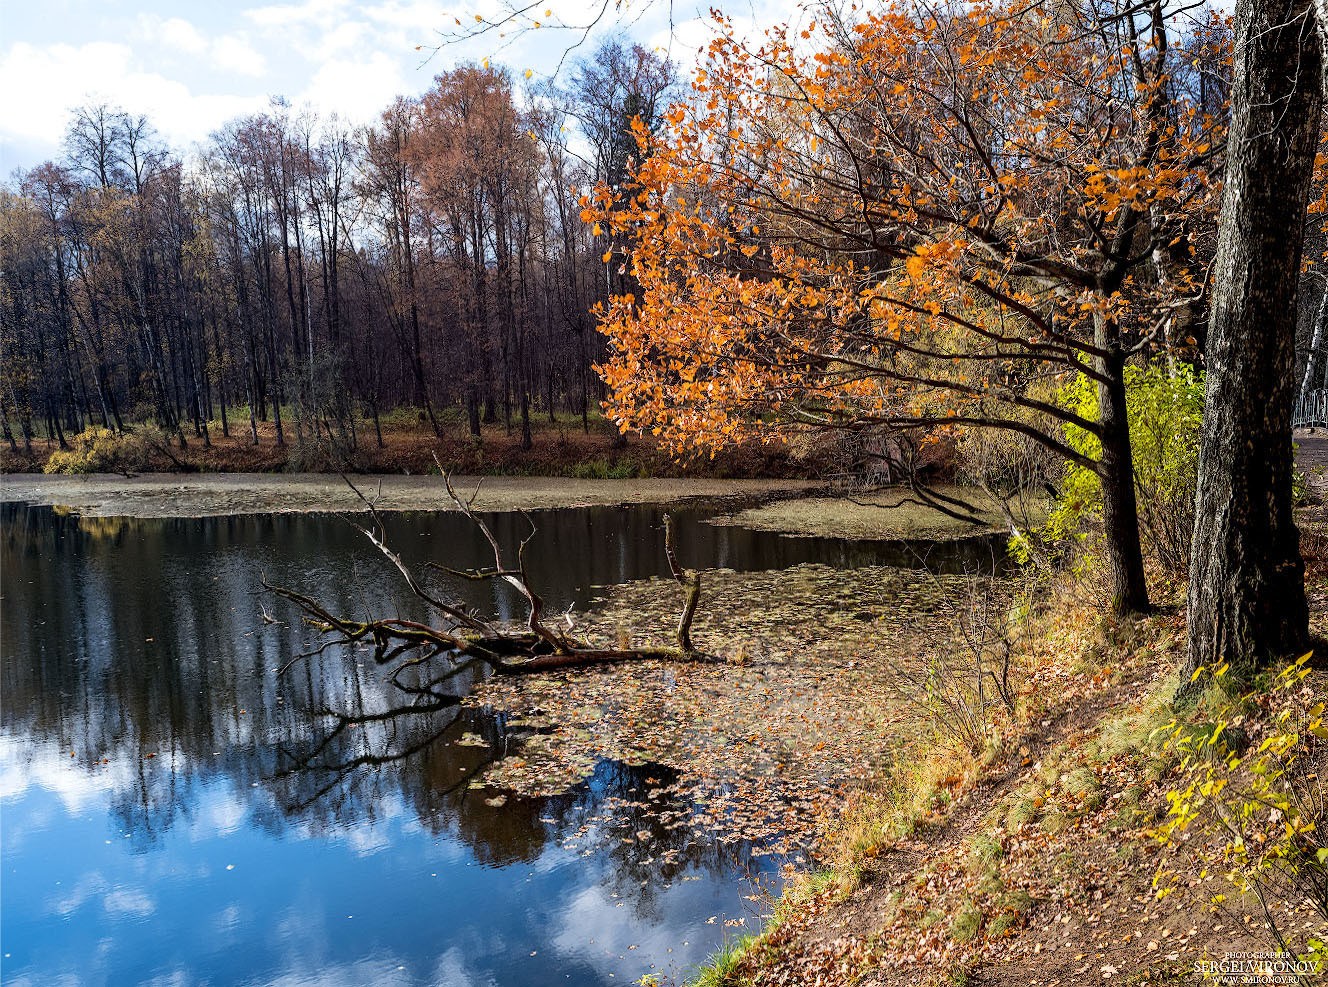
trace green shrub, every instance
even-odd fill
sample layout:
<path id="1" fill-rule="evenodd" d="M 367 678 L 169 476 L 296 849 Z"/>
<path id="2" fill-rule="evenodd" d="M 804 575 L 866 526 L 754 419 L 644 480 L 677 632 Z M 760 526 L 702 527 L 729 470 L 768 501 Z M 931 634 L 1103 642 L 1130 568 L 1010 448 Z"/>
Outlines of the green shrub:
<path id="1" fill-rule="evenodd" d="M 1038 810 L 1033 798 L 1019 798 L 1010 808 L 1006 817 L 1006 825 L 1009 830 L 1016 832 L 1023 826 L 1033 822 L 1037 819 Z"/>
<path id="2" fill-rule="evenodd" d="M 964 904 L 957 913 L 950 926 L 950 935 L 953 940 L 961 943 L 970 941 L 975 938 L 981 927 L 983 916 L 981 911 L 973 902 L 969 901 Z"/>
<path id="3" fill-rule="evenodd" d="M 726 940 L 720 948 L 697 973 L 696 977 L 689 982 L 690 987 L 727 987 L 732 984 L 744 958 L 756 941 L 756 936 L 750 935 Z"/>
<path id="4" fill-rule="evenodd" d="M 1153 362 L 1143 366 L 1128 366 L 1125 370 L 1127 408 L 1141 535 L 1146 548 L 1169 573 L 1182 573 L 1188 565 L 1194 518 L 1200 427 L 1203 408 L 1203 376 L 1186 363 L 1171 365 Z M 1081 541 L 1102 516 L 1101 482 L 1094 471 L 1074 463 L 1065 464 L 1059 498 L 1039 534 L 1044 540 L 1063 543 Z M 1097 383 L 1081 373 L 1058 395 L 1062 406 L 1094 422 L 1099 418 Z M 1095 460 L 1102 454 L 1098 437 L 1070 424 L 1065 429 L 1067 443 L 1075 450 Z"/>
<path id="5" fill-rule="evenodd" d="M 629 479 L 638 476 L 638 470 L 636 464 L 626 461 L 621 461 L 610 463 L 602 459 L 596 459 L 573 464 L 568 471 L 570 477 L 580 479 Z"/>
<path id="6" fill-rule="evenodd" d="M 999 840 L 984 834 L 978 834 L 970 840 L 967 867 L 970 874 L 982 874 L 991 869 L 999 867 L 999 862 L 1003 854 L 1003 847 Z"/>

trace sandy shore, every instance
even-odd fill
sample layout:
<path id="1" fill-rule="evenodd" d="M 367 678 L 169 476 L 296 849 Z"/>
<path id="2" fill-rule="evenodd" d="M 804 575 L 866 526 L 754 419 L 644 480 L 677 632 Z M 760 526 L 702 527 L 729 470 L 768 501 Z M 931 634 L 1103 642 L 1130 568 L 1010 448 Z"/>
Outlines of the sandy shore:
<path id="1" fill-rule="evenodd" d="M 58 476 L 12 474 L 0 476 L 0 500 L 61 507 L 87 516 L 198 517 L 237 514 L 333 511 L 354 511 L 362 505 L 339 476 L 317 474 L 182 474 Z M 509 476 L 484 478 L 475 501 L 477 509 L 491 511 L 528 510 L 562 507 L 675 502 L 686 498 L 749 497 L 801 491 L 813 486 L 807 481 L 676 479 L 589 480 Z M 453 507 L 438 476 L 354 476 L 354 483 L 385 510 L 446 510 Z M 479 477 L 454 477 L 454 485 L 464 496 L 475 489 Z"/>

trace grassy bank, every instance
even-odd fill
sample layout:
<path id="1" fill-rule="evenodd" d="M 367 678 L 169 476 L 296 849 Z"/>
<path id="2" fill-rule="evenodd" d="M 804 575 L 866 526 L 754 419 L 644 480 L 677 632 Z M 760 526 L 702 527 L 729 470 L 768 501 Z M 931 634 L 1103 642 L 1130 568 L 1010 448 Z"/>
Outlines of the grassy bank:
<path id="1" fill-rule="evenodd" d="M 55 438 L 38 438 L 27 448 L 19 441 L 17 450 L 0 446 L 0 472 L 42 472 L 55 455 L 57 462 L 75 460 L 75 472 L 339 472 L 419 474 L 435 471 L 434 456 L 451 472 L 490 475 L 558 476 L 585 479 L 611 479 L 690 476 L 707 477 L 783 478 L 813 475 L 819 467 L 815 458 L 795 457 L 783 446 L 742 445 L 715 455 L 678 461 L 649 438 L 633 437 L 624 443 L 613 425 L 597 414 L 583 427 L 580 417 L 532 421 L 531 447 L 523 449 L 520 426 L 510 430 L 501 422 L 482 426 L 480 438 L 471 436 L 464 422 L 452 415 L 440 419 L 440 434 L 436 434 L 427 418 L 413 409 L 401 409 L 381 419 L 381 439 L 372 424 L 357 426 L 353 443 L 343 436 L 300 434 L 287 420 L 283 444 L 278 444 L 273 422 L 258 422 L 256 444 L 245 415 L 231 414 L 228 435 L 223 434 L 220 421 L 209 424 L 206 441 L 187 428 L 184 445 L 148 424 L 135 425 L 124 438 L 107 434 L 100 440 L 106 454 L 89 463 L 87 456 L 63 454 Z M 92 443 L 66 435 L 67 444 L 77 450 Z"/>
<path id="2" fill-rule="evenodd" d="M 732 943 L 692 981 L 704 987 L 787 984 L 932 985 L 1196 982 L 1195 965 L 1233 951 L 1287 948 L 1302 955 L 1325 936 L 1323 916 L 1306 903 L 1306 888 L 1327 875 L 1323 863 L 1294 849 L 1324 845 L 1312 832 L 1293 839 L 1282 832 L 1300 799 L 1309 817 L 1324 815 L 1325 745 L 1318 739 L 1328 675 L 1311 661 L 1290 677 L 1238 687 L 1220 678 L 1197 706 L 1172 705 L 1184 644 L 1184 611 L 1175 603 L 1144 619 L 1109 619 L 1098 610 L 1094 587 L 1063 581 L 1040 591 L 1041 605 L 1012 626 L 1011 707 L 994 698 L 980 734 L 955 729 L 964 712 L 934 679 L 931 698 L 917 706 L 888 769 L 846 799 L 839 822 L 822 843 L 818 869 L 794 879 L 764 930 Z M 1303 518 L 1314 631 L 1328 635 L 1328 524 L 1321 508 Z M 1287 790 L 1294 804 L 1277 806 Z"/>

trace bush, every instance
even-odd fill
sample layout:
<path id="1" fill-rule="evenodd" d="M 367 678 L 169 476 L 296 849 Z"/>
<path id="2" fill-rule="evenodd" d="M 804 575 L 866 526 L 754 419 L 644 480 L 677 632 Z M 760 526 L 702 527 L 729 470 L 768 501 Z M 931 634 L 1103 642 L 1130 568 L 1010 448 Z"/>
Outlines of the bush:
<path id="1" fill-rule="evenodd" d="M 152 445 L 150 437 L 142 431 L 117 433 L 103 427 L 91 427 L 72 437 L 69 450 L 59 450 L 51 454 L 43 469 L 45 474 L 81 474 L 142 469 L 147 465 Z"/>
<path id="2" fill-rule="evenodd" d="M 1199 721 L 1174 720 L 1162 729 L 1164 750 L 1179 759 L 1177 787 L 1168 793 L 1168 818 L 1152 833 L 1162 844 L 1195 853 L 1204 869 L 1218 869 L 1241 896 L 1254 901 L 1279 950 L 1291 951 L 1287 940 L 1295 908 L 1306 903 L 1328 924 L 1328 849 L 1325 845 L 1328 805 L 1319 773 L 1328 727 L 1325 723 L 1325 703 L 1306 686 L 1308 654 L 1279 673 L 1271 691 L 1232 698 L 1224 694 L 1226 667 L 1209 672 L 1217 687 L 1211 690 L 1212 706 Z M 1176 874 L 1160 868 L 1154 882 L 1164 896 L 1174 889 Z M 1305 954 L 1319 964 L 1324 956 L 1321 942 L 1310 936 Z M 1221 907 L 1227 896 L 1218 893 L 1211 902 Z"/>
<path id="3" fill-rule="evenodd" d="M 1141 535 L 1145 548 L 1169 574 L 1182 574 L 1188 566 L 1194 519 L 1200 428 L 1203 409 L 1203 377 L 1188 364 L 1178 363 L 1171 367 L 1155 361 L 1143 366 L 1128 366 L 1125 371 L 1127 407 Z M 1102 504 L 1099 478 L 1093 471 L 1073 463 L 1065 464 L 1060 498 L 1042 532 L 1051 541 L 1083 540 L 1085 529 L 1101 518 Z M 1091 421 L 1099 418 L 1097 384 L 1081 373 L 1060 395 L 1062 405 Z M 1101 451 L 1099 439 L 1075 426 L 1065 426 L 1067 441 L 1075 450 L 1096 460 Z"/>

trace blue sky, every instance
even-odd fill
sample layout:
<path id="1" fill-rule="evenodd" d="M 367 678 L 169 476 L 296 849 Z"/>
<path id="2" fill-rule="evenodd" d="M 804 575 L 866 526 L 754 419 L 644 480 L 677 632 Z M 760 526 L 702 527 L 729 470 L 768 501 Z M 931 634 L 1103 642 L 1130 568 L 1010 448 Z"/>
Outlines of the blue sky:
<path id="1" fill-rule="evenodd" d="M 0 116 L 0 178 L 56 155 L 72 108 L 99 99 L 135 113 L 146 113 L 164 137 L 185 152 L 230 118 L 263 109 L 274 94 L 361 123 L 369 120 L 396 95 L 421 93 L 438 73 L 461 61 L 493 57 L 512 68 L 518 80 L 530 68 L 536 80 L 553 72 L 576 33 L 543 29 L 504 39 L 492 36 L 445 48 L 425 59 L 457 17 L 473 25 L 476 13 L 496 14 L 502 0 L 272 0 L 268 2 L 207 3 L 107 0 L 0 0 L 0 90 L 5 96 Z M 671 17 L 669 0 L 629 0 L 622 13 L 608 17 L 596 37 L 620 30 L 644 44 L 668 48 L 687 69 L 707 36 L 706 0 L 672 0 Z M 787 19 L 795 13 L 792 0 L 742 0 L 732 12 L 755 24 Z M 552 21 L 583 22 L 597 2 L 549 0 Z"/>

